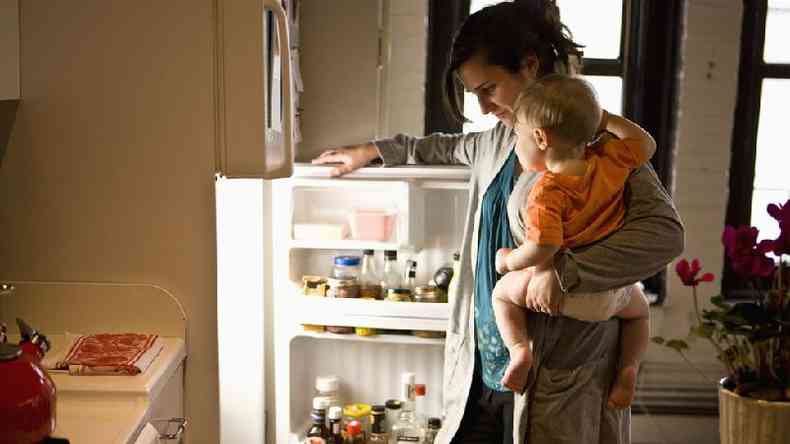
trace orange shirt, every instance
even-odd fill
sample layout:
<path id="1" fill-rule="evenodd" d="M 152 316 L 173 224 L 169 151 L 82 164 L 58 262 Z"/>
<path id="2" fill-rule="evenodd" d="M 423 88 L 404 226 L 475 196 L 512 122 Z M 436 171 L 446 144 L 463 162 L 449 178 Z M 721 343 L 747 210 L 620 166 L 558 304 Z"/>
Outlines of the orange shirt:
<path id="1" fill-rule="evenodd" d="M 527 207 L 522 209 L 522 214 L 526 213 L 526 239 L 540 245 L 555 245 L 567 248 L 573 248 L 591 243 L 605 237 L 622 226 L 625 213 L 623 195 L 626 182 L 631 171 L 647 161 L 646 154 L 633 139 L 613 139 L 600 146 L 587 149 L 586 157 L 588 166 L 584 176 L 559 175 L 548 171 L 544 173 L 531 190 L 527 200 Z"/>

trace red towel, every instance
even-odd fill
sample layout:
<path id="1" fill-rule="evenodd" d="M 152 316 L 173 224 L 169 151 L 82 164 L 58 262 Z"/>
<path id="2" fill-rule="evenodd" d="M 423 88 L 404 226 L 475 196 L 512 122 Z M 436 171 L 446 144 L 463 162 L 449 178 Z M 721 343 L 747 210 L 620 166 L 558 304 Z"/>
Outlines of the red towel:
<path id="1" fill-rule="evenodd" d="M 64 367 L 75 366 L 104 372 L 111 371 L 112 373 L 134 375 L 139 374 L 141 370 L 135 365 L 142 355 L 151 348 L 158 335 L 126 333 L 122 334 L 99 334 L 83 336 L 76 340 L 63 361 L 59 365 Z"/>

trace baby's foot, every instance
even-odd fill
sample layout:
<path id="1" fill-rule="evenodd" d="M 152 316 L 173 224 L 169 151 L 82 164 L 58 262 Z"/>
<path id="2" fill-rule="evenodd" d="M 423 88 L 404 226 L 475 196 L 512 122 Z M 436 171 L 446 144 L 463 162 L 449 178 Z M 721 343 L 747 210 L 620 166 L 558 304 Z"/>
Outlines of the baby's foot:
<path id="1" fill-rule="evenodd" d="M 620 370 L 608 398 L 607 407 L 611 409 L 624 409 L 630 407 L 633 401 L 635 395 L 637 380 L 637 366 L 633 365 L 624 367 Z"/>
<path id="2" fill-rule="evenodd" d="M 526 385 L 529 372 L 533 359 L 529 344 L 517 344 L 509 348 L 510 362 L 500 383 L 509 389 L 517 393 L 522 393 Z"/>

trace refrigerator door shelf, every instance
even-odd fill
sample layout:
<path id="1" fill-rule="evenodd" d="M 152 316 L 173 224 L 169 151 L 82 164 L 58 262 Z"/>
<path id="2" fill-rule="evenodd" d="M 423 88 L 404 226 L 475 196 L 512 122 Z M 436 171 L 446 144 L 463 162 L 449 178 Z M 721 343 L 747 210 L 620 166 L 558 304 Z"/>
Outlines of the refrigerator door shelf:
<path id="1" fill-rule="evenodd" d="M 397 302 L 373 300 L 329 298 L 296 296 L 293 302 L 294 309 L 292 311 L 298 323 L 303 324 L 364 327 L 404 330 L 423 330 L 442 331 L 446 330 L 449 315 L 449 303 L 429 303 Z"/>
<path id="2" fill-rule="evenodd" d="M 439 166 L 417 165 L 406 165 L 395 167 L 369 167 L 361 168 L 345 176 L 341 179 L 413 179 L 469 182 L 470 174 L 469 168 L 464 166 Z M 334 165 L 314 165 L 303 163 L 295 163 L 293 177 L 300 177 L 329 178 Z"/>
<path id="3" fill-rule="evenodd" d="M 337 341 L 362 342 L 413 345 L 444 346 L 445 338 L 422 338 L 406 334 L 379 334 L 372 336 L 361 336 L 354 334 L 340 334 L 328 333 L 306 332 L 298 332 L 293 335 L 293 339 L 307 337 L 317 339 L 323 339 Z"/>

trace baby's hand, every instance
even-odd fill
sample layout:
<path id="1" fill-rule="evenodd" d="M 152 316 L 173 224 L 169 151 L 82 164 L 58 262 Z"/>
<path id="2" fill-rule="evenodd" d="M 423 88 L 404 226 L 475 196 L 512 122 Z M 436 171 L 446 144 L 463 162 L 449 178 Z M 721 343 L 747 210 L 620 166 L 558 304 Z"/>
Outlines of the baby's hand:
<path id="1" fill-rule="evenodd" d="M 512 250 L 511 248 L 501 248 L 497 251 L 495 261 L 495 266 L 497 273 L 503 275 L 509 271 L 510 271 L 507 266 L 506 259 L 509 254 Z"/>

